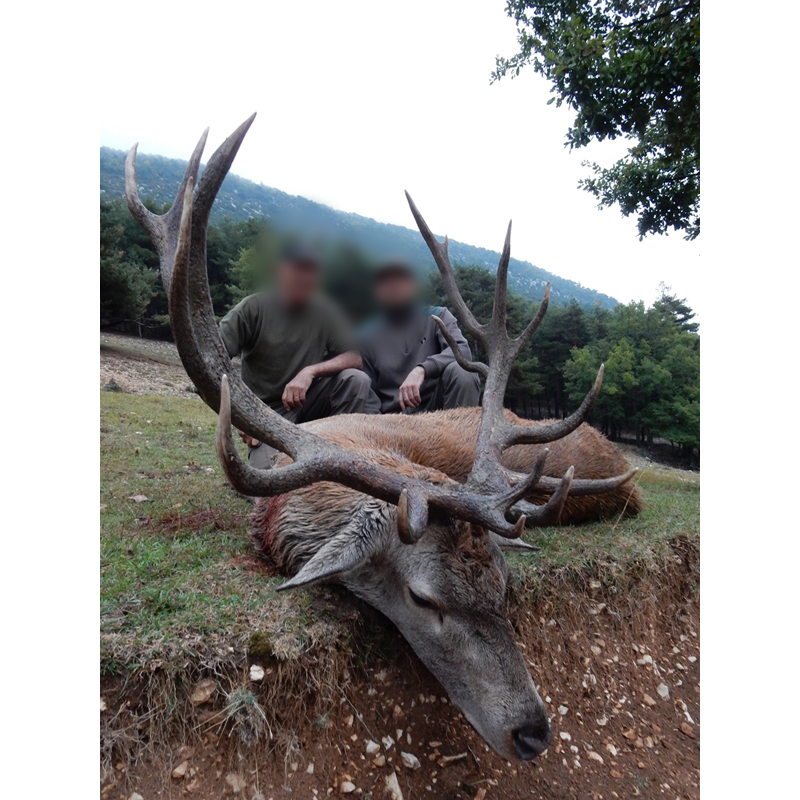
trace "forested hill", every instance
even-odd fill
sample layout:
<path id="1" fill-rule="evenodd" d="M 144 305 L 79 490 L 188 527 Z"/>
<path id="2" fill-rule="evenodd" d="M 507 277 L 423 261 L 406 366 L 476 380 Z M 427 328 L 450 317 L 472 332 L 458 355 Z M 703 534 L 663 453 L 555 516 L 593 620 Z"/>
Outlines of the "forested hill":
<path id="1" fill-rule="evenodd" d="M 264 216 L 279 228 L 317 231 L 325 235 L 350 239 L 369 252 L 402 255 L 414 262 L 434 267 L 432 258 L 418 231 L 396 225 L 380 223 L 370 218 L 342 211 L 229 174 L 221 187 L 212 211 L 211 220 L 217 222 L 225 215 L 235 220 Z M 527 262 L 511 258 L 509 272 L 509 284 L 516 291 L 532 300 L 541 300 L 545 284 L 550 280 L 552 300 L 561 305 L 573 298 L 588 309 L 596 303 L 610 309 L 618 303 L 615 299 L 574 282 L 554 275 Z M 137 177 L 142 198 L 149 197 L 160 204 L 172 201 L 186 167 L 185 161 L 140 153 L 137 157 Z M 100 153 L 100 189 L 110 198 L 124 196 L 124 152 L 101 146 Z M 450 240 L 449 249 L 453 264 L 476 265 L 495 271 L 500 253 Z"/>

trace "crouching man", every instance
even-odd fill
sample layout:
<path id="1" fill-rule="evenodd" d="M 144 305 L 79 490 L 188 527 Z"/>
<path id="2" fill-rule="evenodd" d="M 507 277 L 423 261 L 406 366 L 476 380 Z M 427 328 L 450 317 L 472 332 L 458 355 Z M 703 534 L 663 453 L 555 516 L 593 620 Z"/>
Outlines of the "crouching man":
<path id="1" fill-rule="evenodd" d="M 379 407 L 380 413 L 412 413 L 465 406 L 479 405 L 480 383 L 477 374 L 466 371 L 459 364 L 431 315 L 435 314 L 441 318 L 464 355 L 471 360 L 470 348 L 459 328 L 456 318 L 444 307 L 423 307 L 419 301 L 419 285 L 414 268 L 402 261 L 388 261 L 376 270 L 374 292 L 381 311 L 380 316 L 363 327 L 359 336 L 359 347 L 363 360 L 363 369 L 369 375 L 374 395 L 370 398 L 369 411 L 375 411 Z"/>
<path id="2" fill-rule="evenodd" d="M 370 379 L 361 369 L 362 361 L 343 315 L 327 300 L 319 295 L 320 267 L 314 252 L 293 246 L 285 251 L 277 267 L 275 289 L 258 292 L 243 299 L 220 321 L 220 333 L 230 356 L 242 355 L 242 379 L 249 388 L 274 410 L 292 422 L 300 423 L 338 414 L 365 412 L 370 393 Z M 249 449 L 249 463 L 256 468 L 269 469 L 276 450 L 240 432 Z"/>

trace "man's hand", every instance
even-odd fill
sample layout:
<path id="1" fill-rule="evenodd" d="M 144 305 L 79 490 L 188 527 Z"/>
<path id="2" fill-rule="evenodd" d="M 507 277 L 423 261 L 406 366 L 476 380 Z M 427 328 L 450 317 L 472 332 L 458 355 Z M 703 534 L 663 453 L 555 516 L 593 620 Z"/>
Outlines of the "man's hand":
<path id="1" fill-rule="evenodd" d="M 313 370 L 309 367 L 305 367 L 286 385 L 282 397 L 283 406 L 288 410 L 301 407 L 305 401 L 307 392 L 311 386 L 315 376 Z"/>
<path id="2" fill-rule="evenodd" d="M 240 430 L 238 430 L 238 433 L 244 443 L 251 447 L 256 447 L 260 442 L 256 439 L 252 437 Z"/>
<path id="3" fill-rule="evenodd" d="M 406 407 L 415 408 L 419 407 L 421 404 L 420 388 L 425 378 L 425 369 L 421 366 L 416 366 L 408 375 L 399 389 L 399 400 L 401 409 L 405 411 Z"/>

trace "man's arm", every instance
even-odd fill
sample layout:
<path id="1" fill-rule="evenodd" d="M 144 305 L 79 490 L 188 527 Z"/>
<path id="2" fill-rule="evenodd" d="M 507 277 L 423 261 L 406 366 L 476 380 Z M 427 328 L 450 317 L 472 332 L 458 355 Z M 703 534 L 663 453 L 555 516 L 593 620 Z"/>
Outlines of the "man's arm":
<path id="1" fill-rule="evenodd" d="M 257 304 L 250 295 L 241 301 L 223 317 L 219 324 L 219 328 L 222 340 L 231 358 L 238 356 L 251 340 L 257 316 Z"/>
<path id="2" fill-rule="evenodd" d="M 430 356 L 420 365 L 424 370 L 426 378 L 436 378 L 440 377 L 445 368 L 455 361 L 455 357 L 452 351 L 437 325 L 436 330 L 437 336 L 441 349 L 440 353 Z M 444 308 L 439 316 L 462 353 L 468 360 L 472 360 L 469 345 L 459 327 L 457 319 L 450 311 Z"/>
<path id="3" fill-rule="evenodd" d="M 346 369 L 360 369 L 362 365 L 362 359 L 358 352 L 350 351 L 325 361 L 305 367 L 286 385 L 282 398 L 283 405 L 287 410 L 301 407 L 305 401 L 307 392 L 315 378 L 336 374 Z"/>
<path id="4" fill-rule="evenodd" d="M 455 356 L 437 326 L 437 338 L 442 349 L 440 353 L 430 356 L 422 363 L 414 367 L 399 388 L 399 400 L 401 409 L 405 410 L 406 407 L 417 408 L 421 403 L 420 389 L 425 379 L 438 379 L 446 367 L 455 360 Z M 472 360 L 469 346 L 459 327 L 456 318 L 447 309 L 443 309 L 439 315 L 445 324 L 454 340 L 468 360 Z"/>

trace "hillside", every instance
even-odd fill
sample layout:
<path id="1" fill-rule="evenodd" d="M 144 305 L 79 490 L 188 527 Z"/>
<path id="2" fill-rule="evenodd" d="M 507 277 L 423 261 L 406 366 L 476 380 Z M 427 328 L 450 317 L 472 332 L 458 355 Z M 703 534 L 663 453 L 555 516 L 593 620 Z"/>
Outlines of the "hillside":
<path id="1" fill-rule="evenodd" d="M 434 267 L 431 256 L 418 231 L 396 225 L 380 223 L 370 218 L 342 211 L 229 174 L 224 181 L 212 211 L 212 220 L 218 220 L 224 216 L 240 219 L 264 215 L 280 228 L 313 230 L 327 236 L 346 237 L 370 252 L 402 255 L 415 262 Z M 513 289 L 532 300 L 541 300 L 546 282 L 550 280 L 552 300 L 559 304 L 565 304 L 573 297 L 587 309 L 596 303 L 611 309 L 618 303 L 615 299 L 543 270 L 528 262 L 512 258 L 509 270 L 509 284 Z M 137 157 L 137 176 L 142 197 L 150 197 L 158 203 L 171 202 L 186 168 L 186 161 L 141 153 Z M 124 164 L 126 153 L 102 146 L 100 152 L 100 190 L 113 198 L 124 196 Z M 450 240 L 450 255 L 454 264 L 479 265 L 495 271 L 499 257 L 498 252 Z"/>

